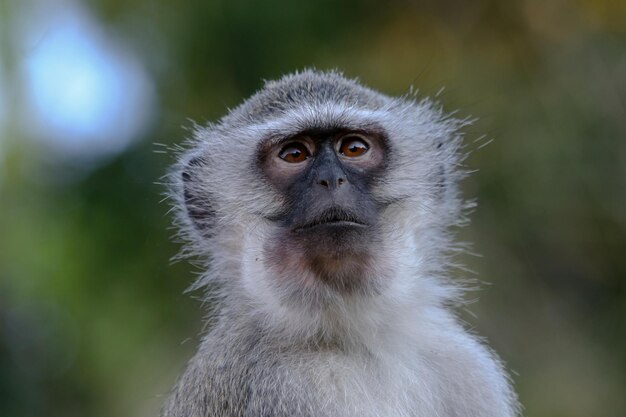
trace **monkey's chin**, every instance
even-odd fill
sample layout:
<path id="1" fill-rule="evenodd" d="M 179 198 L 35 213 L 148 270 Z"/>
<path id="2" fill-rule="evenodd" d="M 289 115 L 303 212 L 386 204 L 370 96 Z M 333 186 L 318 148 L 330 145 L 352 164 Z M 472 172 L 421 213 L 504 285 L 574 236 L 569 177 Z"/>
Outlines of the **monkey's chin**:
<path id="1" fill-rule="evenodd" d="M 307 291 L 317 288 L 323 291 L 330 289 L 340 293 L 369 292 L 373 275 L 371 270 L 374 242 L 370 228 L 360 224 L 354 225 L 349 222 L 335 222 L 331 224 L 322 224 L 304 229 L 279 233 L 266 248 L 266 252 L 269 256 L 270 267 L 278 273 L 277 278 L 291 287 L 298 286 Z"/>
<path id="2" fill-rule="evenodd" d="M 304 250 L 305 256 L 310 255 L 314 257 L 318 256 L 332 260 L 337 263 L 345 262 L 354 257 L 364 256 L 370 249 L 370 229 L 365 225 L 348 221 L 336 221 L 338 222 L 324 223 L 294 230 L 290 235 L 293 242 Z"/>

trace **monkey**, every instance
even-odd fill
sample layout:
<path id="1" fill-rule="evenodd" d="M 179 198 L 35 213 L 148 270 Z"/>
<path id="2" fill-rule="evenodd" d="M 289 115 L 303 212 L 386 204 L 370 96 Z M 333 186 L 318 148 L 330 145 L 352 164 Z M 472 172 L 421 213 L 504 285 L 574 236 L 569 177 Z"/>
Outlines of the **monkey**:
<path id="1" fill-rule="evenodd" d="M 453 232 L 466 222 L 466 203 L 459 190 L 459 182 L 467 173 L 462 164 L 464 156 L 462 128 L 469 122 L 447 115 L 436 101 L 411 95 L 391 98 L 337 72 L 309 69 L 266 82 L 263 88 L 215 123 L 195 127 L 188 149 L 182 151 L 170 175 L 171 195 L 181 236 L 187 243 L 182 253 L 203 259 L 203 272 L 192 289 L 204 288 L 213 310 L 210 328 L 162 408 L 162 417 L 345 417 L 511 417 L 520 415 L 519 404 L 501 360 L 481 339 L 467 330 L 455 312 L 463 299 L 463 285 L 451 278 L 452 257 L 460 250 Z"/>

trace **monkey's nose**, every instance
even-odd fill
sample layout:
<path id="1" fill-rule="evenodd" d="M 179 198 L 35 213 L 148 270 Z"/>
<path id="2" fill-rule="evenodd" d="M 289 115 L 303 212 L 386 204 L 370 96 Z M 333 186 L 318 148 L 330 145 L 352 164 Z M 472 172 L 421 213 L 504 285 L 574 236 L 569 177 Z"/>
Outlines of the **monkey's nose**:
<path id="1" fill-rule="evenodd" d="M 348 183 L 347 177 L 333 149 L 328 144 L 320 149 L 319 153 L 312 168 L 312 173 L 314 180 L 314 184 L 317 184 L 329 190 L 336 190 L 341 186 Z"/>
<path id="2" fill-rule="evenodd" d="M 339 187 L 340 186 L 345 183 L 346 179 L 342 176 L 340 176 L 340 177 L 332 179 L 320 179 L 318 180 L 318 184 L 324 187 L 331 188 Z"/>

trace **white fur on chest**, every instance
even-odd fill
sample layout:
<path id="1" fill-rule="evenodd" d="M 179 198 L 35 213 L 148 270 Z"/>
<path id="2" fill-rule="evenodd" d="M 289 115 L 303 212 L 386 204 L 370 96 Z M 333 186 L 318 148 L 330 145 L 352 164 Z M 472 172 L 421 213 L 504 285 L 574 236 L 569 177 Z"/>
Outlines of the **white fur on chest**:
<path id="1" fill-rule="evenodd" d="M 402 326 L 410 322 L 396 323 L 391 331 L 371 337 L 367 349 L 359 352 L 342 353 L 335 351 L 316 353 L 307 365 L 307 374 L 311 375 L 325 402 L 323 415 L 338 417 L 348 416 L 389 417 L 509 417 L 514 415 L 514 399 L 496 357 L 472 336 L 464 331 L 446 311 L 442 310 L 425 312 L 428 316 L 409 327 Z"/>
<path id="2" fill-rule="evenodd" d="M 437 378 L 426 362 L 421 359 L 414 348 L 404 347 L 384 355 L 372 353 L 363 353 L 355 357 L 336 353 L 320 354 L 315 363 L 313 373 L 316 385 L 320 391 L 320 398 L 325 400 L 323 415 L 378 417 L 440 416 L 442 411 L 436 394 Z"/>

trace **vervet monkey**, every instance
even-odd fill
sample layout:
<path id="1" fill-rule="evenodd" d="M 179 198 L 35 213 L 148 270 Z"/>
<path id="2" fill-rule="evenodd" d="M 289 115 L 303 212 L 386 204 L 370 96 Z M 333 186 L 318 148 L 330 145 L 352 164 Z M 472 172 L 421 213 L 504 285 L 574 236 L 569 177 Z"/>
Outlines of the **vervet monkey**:
<path id="1" fill-rule="evenodd" d="M 211 287 L 209 294 L 216 306 L 213 323 L 163 409 L 163 417 L 345 417 L 511 417 L 519 414 L 517 401 L 501 362 L 489 348 L 460 324 L 453 309 L 462 296 L 462 286 L 448 277 L 454 251 L 453 229 L 465 220 L 457 183 L 463 177 L 460 127 L 465 123 L 443 113 L 433 101 L 387 97 L 337 73 L 307 70 L 271 82 L 215 124 L 195 129 L 193 142 L 174 169 L 171 180 L 181 233 L 188 240 L 187 252 L 206 259 L 206 271 L 194 287 Z"/>

